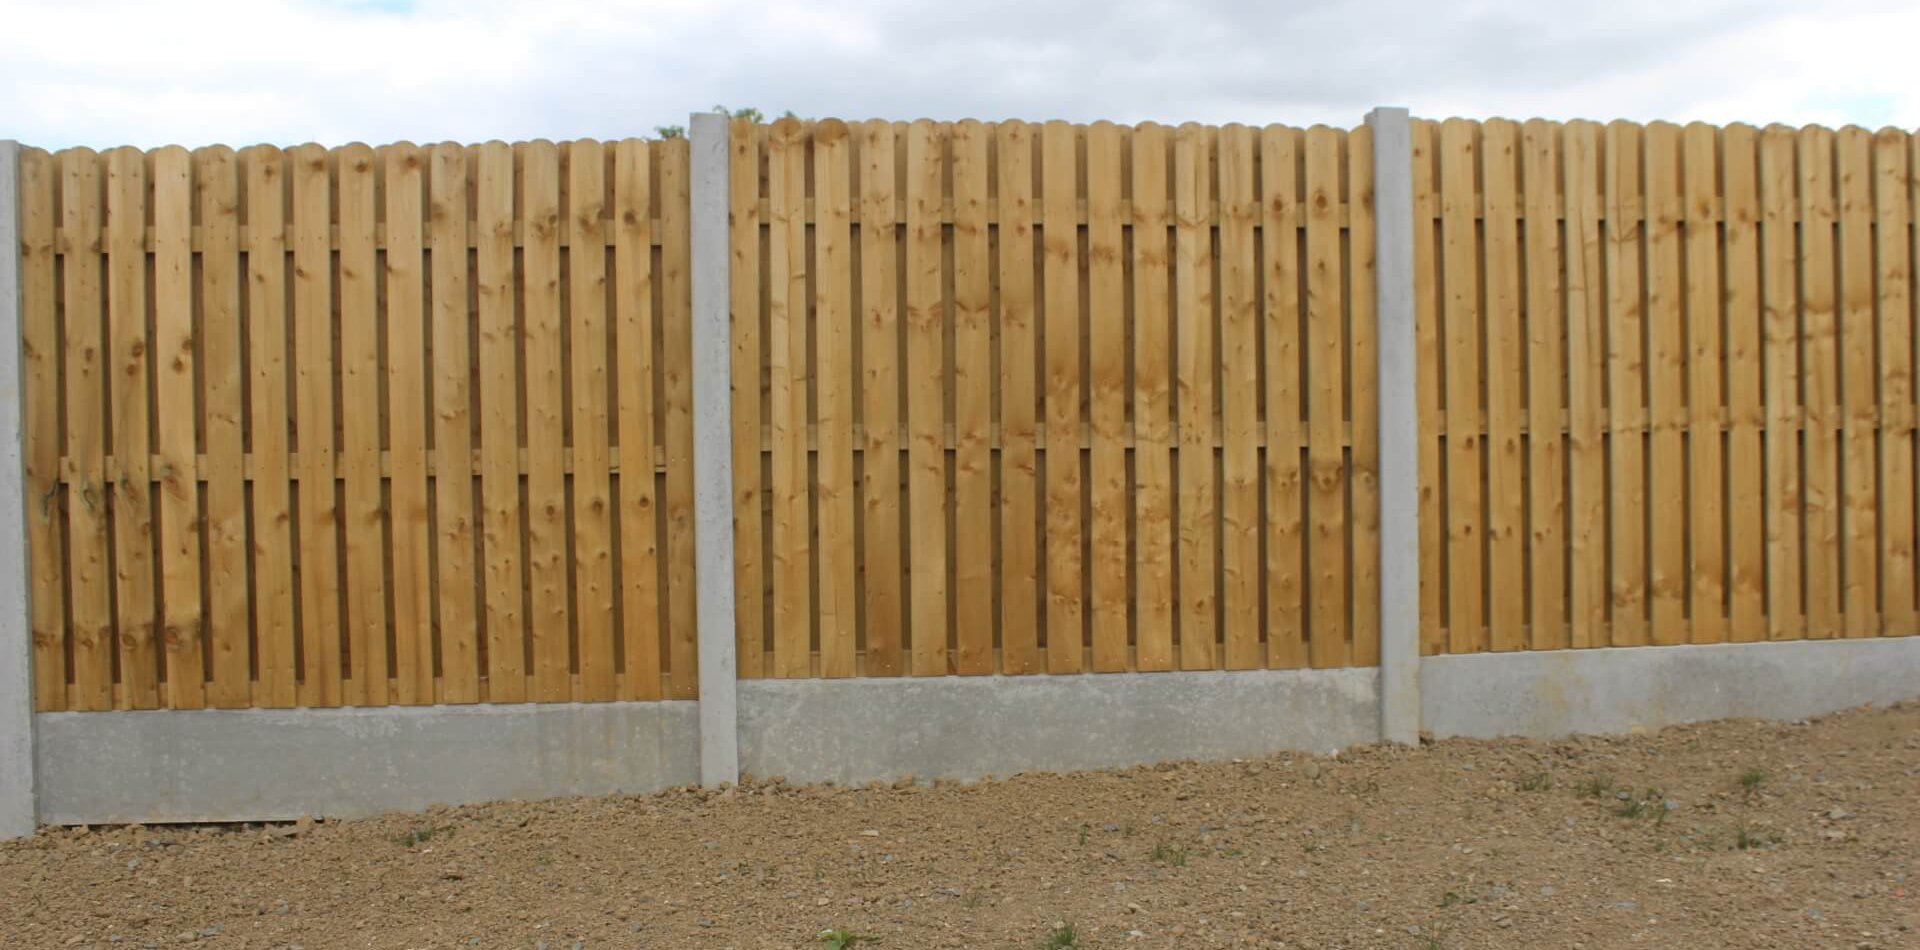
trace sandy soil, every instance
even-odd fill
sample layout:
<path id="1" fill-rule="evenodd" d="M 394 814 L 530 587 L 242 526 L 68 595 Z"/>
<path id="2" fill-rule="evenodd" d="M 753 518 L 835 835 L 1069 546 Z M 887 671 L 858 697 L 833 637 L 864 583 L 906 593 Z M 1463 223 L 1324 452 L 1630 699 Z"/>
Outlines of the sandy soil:
<path id="1" fill-rule="evenodd" d="M 415 948 L 740 948 L 833 946 L 819 935 L 836 928 L 857 947 L 1254 947 L 1323 948 L 1920 947 L 1920 703 L 1794 724 L 1718 722 L 1640 736 L 1541 743 L 1449 741 L 1418 749 L 1366 748 L 1333 756 L 1155 767 L 933 787 L 792 788 L 774 779 L 727 791 L 476 806 L 321 824 L 52 830 L 0 849 L 0 947 Z"/>

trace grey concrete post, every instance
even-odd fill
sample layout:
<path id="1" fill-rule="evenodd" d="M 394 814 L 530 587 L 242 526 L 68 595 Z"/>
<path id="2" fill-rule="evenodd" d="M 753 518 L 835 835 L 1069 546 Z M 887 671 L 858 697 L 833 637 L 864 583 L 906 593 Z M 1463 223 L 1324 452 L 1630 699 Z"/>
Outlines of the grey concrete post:
<path id="1" fill-rule="evenodd" d="M 690 119 L 693 396 L 700 747 L 702 784 L 709 786 L 738 781 L 739 768 L 734 589 L 734 542 L 732 518 L 729 242 L 729 123 L 726 115 L 697 112 Z"/>
<path id="2" fill-rule="evenodd" d="M 25 520 L 27 502 L 24 485 L 22 437 L 22 391 L 18 203 L 18 143 L 0 140 L 0 840 L 32 834 L 36 826 L 29 590 Z"/>
<path id="3" fill-rule="evenodd" d="M 1379 436 L 1381 528 L 1381 661 L 1381 729 L 1384 742 L 1417 743 L 1421 726 L 1419 619 L 1418 437 L 1413 261 L 1413 205 L 1409 114 L 1405 108 L 1381 107 L 1370 112 L 1366 121 L 1373 134 L 1378 336 Z"/>

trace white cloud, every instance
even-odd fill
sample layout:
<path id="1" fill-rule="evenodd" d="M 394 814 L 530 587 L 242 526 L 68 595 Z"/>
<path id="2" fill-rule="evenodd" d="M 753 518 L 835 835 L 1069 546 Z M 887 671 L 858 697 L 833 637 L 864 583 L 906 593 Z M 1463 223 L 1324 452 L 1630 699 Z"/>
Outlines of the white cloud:
<path id="1" fill-rule="evenodd" d="M 640 135 L 717 102 L 807 115 L 1353 123 L 1373 104 L 1406 104 L 1422 115 L 1689 119 L 1914 125 L 1920 110 L 1907 47 L 1920 31 L 1920 8 L 1872 0 L 1811 6 L 1775 0 L 1635 0 L 1605 4 L 1516 0 L 1445 4 L 1407 0 L 1283 3 L 1182 0 L 846 0 L 835 4 L 784 0 L 469 0 L 11 0 L 0 8 L 0 135 L 42 145 L 281 143 Z"/>

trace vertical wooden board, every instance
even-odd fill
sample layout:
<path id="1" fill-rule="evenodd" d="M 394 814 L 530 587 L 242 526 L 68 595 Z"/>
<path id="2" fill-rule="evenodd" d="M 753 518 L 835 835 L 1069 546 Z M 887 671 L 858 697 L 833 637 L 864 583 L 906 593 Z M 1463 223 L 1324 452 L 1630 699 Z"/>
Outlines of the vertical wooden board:
<path id="1" fill-rule="evenodd" d="M 1646 354 L 1649 428 L 1648 455 L 1648 546 L 1650 554 L 1651 641 L 1657 645 L 1687 641 L 1687 533 L 1684 307 L 1686 275 L 1682 268 L 1680 225 L 1683 212 L 1680 171 L 1680 129 L 1670 123 L 1654 122 L 1645 127 L 1646 203 Z"/>
<path id="2" fill-rule="evenodd" d="M 1253 229 L 1259 211 L 1254 192 L 1254 131 L 1235 123 L 1220 128 L 1218 143 L 1219 194 L 1220 376 L 1222 413 L 1221 564 L 1225 665 L 1235 670 L 1265 666 L 1260 644 L 1262 571 L 1259 556 L 1260 526 L 1258 356 L 1256 281 L 1258 270 Z"/>
<path id="3" fill-rule="evenodd" d="M 1134 522 L 1133 605 L 1136 627 L 1136 669 L 1159 672 L 1173 668 L 1172 637 L 1174 611 L 1173 514 L 1171 492 L 1171 370 L 1167 174 L 1168 130 L 1158 124 L 1144 123 L 1134 128 L 1131 139 L 1132 205 L 1133 381 L 1134 490 L 1132 498 Z"/>
<path id="4" fill-rule="evenodd" d="M 1302 509 L 1302 352 L 1299 287 L 1301 279 L 1298 178 L 1300 130 L 1274 125 L 1261 130 L 1261 217 L 1262 235 L 1265 425 L 1267 650 L 1270 667 L 1291 668 L 1307 665 Z M 1423 369 L 1422 380 L 1433 374 Z"/>
<path id="5" fill-rule="evenodd" d="M 154 241 L 153 284 L 156 450 L 159 507 L 157 525 L 160 552 L 161 644 L 167 687 L 165 702 L 170 708 L 199 708 L 205 705 L 199 482 L 196 439 L 198 362 L 195 348 L 192 228 L 194 199 L 192 157 L 184 148 L 168 147 L 152 153 Z"/>
<path id="6" fill-rule="evenodd" d="M 808 395 L 805 199 L 806 131 L 798 120 L 787 118 L 775 124 L 769 139 L 771 254 L 768 279 L 770 296 L 772 501 L 774 676 L 806 678 L 811 673 L 810 632 L 812 610 L 810 582 L 811 532 L 809 524 Z"/>
<path id="7" fill-rule="evenodd" d="M 1305 141 L 1307 367 L 1309 507 L 1310 621 L 1309 654 L 1314 667 L 1344 666 L 1352 661 L 1347 606 L 1348 568 L 1346 552 L 1346 476 L 1342 434 L 1345 421 L 1343 398 L 1346 389 L 1343 326 L 1344 295 L 1339 273 L 1339 133 L 1320 125 L 1307 130 Z"/>
<path id="8" fill-rule="evenodd" d="M 158 705 L 159 658 L 155 640 L 156 598 L 150 456 L 151 402 L 145 226 L 147 200 L 145 158 L 140 150 L 124 147 L 106 152 L 107 198 L 106 220 L 108 353 L 107 368 L 112 461 L 109 471 L 114 562 L 113 583 L 120 663 L 119 706 L 146 709 Z"/>
<path id="9" fill-rule="evenodd" d="M 1097 672 L 1123 671 L 1129 664 L 1128 635 L 1126 444 L 1127 332 L 1121 211 L 1123 143 L 1119 127 L 1099 121 L 1086 128 L 1087 249 L 1088 393 L 1090 438 L 1089 480 L 1092 665 Z M 1249 635 L 1257 635 L 1257 626 L 1248 626 Z"/>
<path id="10" fill-rule="evenodd" d="M 683 138 L 665 141 L 660 150 L 658 202 L 661 233 L 662 358 L 660 365 L 665 402 L 663 415 L 666 457 L 666 515 L 668 552 L 668 626 L 671 699 L 694 699 L 698 692 L 697 619 L 695 615 L 692 378 L 692 336 L 690 195 L 688 142 Z"/>
<path id="11" fill-rule="evenodd" d="M 571 698 L 570 620 L 567 565 L 564 394 L 561 324 L 559 230 L 559 149 L 551 142 L 537 140 L 519 147 L 521 164 L 519 212 L 526 232 L 521 256 L 524 381 L 526 389 L 526 493 L 530 595 L 528 606 L 532 649 L 531 700 L 562 701 Z"/>
<path id="12" fill-rule="evenodd" d="M 1035 250 L 1033 192 L 1034 133 L 1026 123 L 1010 120 L 999 125 L 995 153 L 998 165 L 1000 393 L 1001 672 L 1014 675 L 1038 670 L 1038 624 L 1041 610 L 1038 586 L 1038 500 L 1036 482 L 1036 361 Z M 868 426 L 875 425 L 876 416 L 869 411 Z"/>
<path id="13" fill-rule="evenodd" d="M 896 145 L 893 125 L 885 120 L 872 120 L 859 125 L 860 185 L 861 406 L 862 412 L 862 495 L 865 566 L 861 582 L 864 601 L 866 674 L 897 676 L 902 672 L 901 646 L 904 623 L 900 560 L 902 550 L 900 413 L 898 223 L 896 216 Z M 751 251 L 757 255 L 757 238 Z"/>
<path id="14" fill-rule="evenodd" d="M 343 651 L 339 596 L 338 508 L 335 460 L 333 273 L 331 246 L 332 192 L 327 151 L 316 145 L 303 145 L 288 151 L 293 193 L 293 315 L 296 448 L 298 452 L 300 621 L 302 675 L 298 692 L 303 706 L 339 706 L 343 700 Z"/>
<path id="15" fill-rule="evenodd" d="M 1687 386 L 1687 496 L 1691 642 L 1725 641 L 1726 556 L 1725 551 L 1723 440 L 1722 289 L 1719 230 L 1718 129 L 1698 122 L 1687 125 L 1682 136 L 1682 224 L 1684 232 L 1685 377 Z"/>
<path id="16" fill-rule="evenodd" d="M 1604 265 L 1607 281 L 1608 400 L 1609 404 L 1612 580 L 1612 646 L 1641 645 L 1647 643 L 1646 524 L 1645 433 L 1646 429 L 1645 346 L 1640 207 L 1644 207 L 1641 184 L 1642 151 L 1640 126 L 1618 120 L 1605 127 L 1605 189 L 1607 238 Z"/>
<path id="17" fill-rule="evenodd" d="M 426 152 L 408 142 L 385 148 L 383 156 L 386 250 L 382 276 L 385 288 L 386 397 L 391 475 L 389 486 L 394 693 L 393 701 L 403 704 L 429 704 L 435 701 L 431 544 L 433 539 L 427 472 L 427 363 L 423 224 Z"/>
<path id="18" fill-rule="evenodd" d="M 1563 386 L 1567 376 L 1564 341 L 1568 325 L 1563 309 L 1562 238 L 1556 218 L 1565 199 L 1560 180 L 1559 125 L 1530 119 L 1521 130 L 1521 146 L 1525 274 L 1527 429 L 1526 497 L 1528 509 L 1527 562 L 1532 573 L 1528 599 L 1529 649 L 1557 649 L 1569 646 L 1565 591 L 1566 569 L 1564 436 Z"/>
<path id="19" fill-rule="evenodd" d="M 1204 127 L 1186 122 L 1174 132 L 1173 163 L 1175 239 L 1174 322 L 1176 341 L 1175 407 L 1177 416 L 1177 509 L 1180 669 L 1205 669 L 1215 667 L 1215 624 L 1216 510 L 1213 455 L 1215 423 L 1212 218 L 1213 200 L 1210 148 Z"/>
<path id="20" fill-rule="evenodd" d="M 65 452 L 72 475 L 67 508 L 73 690 L 70 709 L 103 710 L 113 706 L 113 626 L 107 520 L 106 430 L 104 336 L 101 246 L 88 236 L 99 235 L 103 218 L 102 159 L 90 149 L 64 149 L 57 156 L 61 198 L 63 309 L 66 434 Z"/>
<path id="21" fill-rule="evenodd" d="M 1478 127 L 1467 120 L 1449 119 L 1440 126 L 1441 206 L 1441 235 L 1445 296 L 1441 306 L 1444 331 L 1446 451 L 1446 497 L 1448 637 L 1447 652 L 1471 652 L 1488 648 L 1482 589 L 1483 540 L 1482 533 L 1480 347 L 1482 316 L 1479 305 L 1479 250 L 1476 236 Z"/>
<path id="22" fill-rule="evenodd" d="M 1080 436 L 1082 393 L 1079 353 L 1081 343 L 1077 187 L 1080 173 L 1074 127 L 1058 119 L 1045 125 L 1042 147 L 1042 195 L 1044 275 L 1044 383 L 1046 454 L 1046 532 L 1047 604 L 1045 616 L 1048 673 L 1078 672 L 1082 661 L 1083 604 L 1082 599 Z"/>
<path id="23" fill-rule="evenodd" d="M 487 690 L 485 700 L 494 704 L 527 700 L 519 471 L 519 367 L 520 331 L 515 302 L 514 209 L 514 156 L 508 145 L 495 141 L 478 146 L 473 193 L 477 220 L 477 282 L 479 353 L 480 458 L 482 491 Z"/>
<path id="24" fill-rule="evenodd" d="M 1883 635 L 1908 635 L 1916 632 L 1915 573 L 1913 323 L 1913 263 L 1910 227 L 1913 220 L 1910 165 L 1911 137 L 1904 131 L 1888 128 L 1877 133 L 1873 143 L 1874 205 L 1878 305 L 1881 450 L 1879 476 L 1882 496 L 1881 547 Z"/>
<path id="25" fill-rule="evenodd" d="M 990 432 L 994 378 L 991 344 L 991 278 L 989 266 L 989 129 L 974 120 L 955 122 L 950 135 L 953 199 L 953 368 L 955 449 L 954 462 L 954 575 L 955 671 L 964 674 L 993 672 L 993 560 L 991 523 L 993 518 Z M 1124 541 L 1120 560 L 1124 567 Z"/>
<path id="26" fill-rule="evenodd" d="M 853 423 L 853 345 L 851 233 L 851 143 L 846 125 L 838 120 L 822 120 L 814 128 L 815 256 L 813 263 L 816 338 L 817 528 L 819 543 L 819 644 L 822 676 L 847 677 L 856 673 L 856 624 Z"/>
<path id="27" fill-rule="evenodd" d="M 355 705 L 387 702 L 388 678 L 383 492 L 380 450 L 380 337 L 375 245 L 376 203 L 373 150 L 363 145 L 351 145 L 337 151 L 339 224 L 339 325 L 342 450 L 339 475 L 344 482 L 347 650 L 351 674 L 343 690 L 346 701 Z"/>
<path id="28" fill-rule="evenodd" d="M 1423 655 L 1443 653 L 1449 648 L 1449 632 L 1445 623 L 1449 577 L 1445 562 L 1452 535 L 1444 517 L 1442 480 L 1444 436 L 1447 420 L 1442 407 L 1444 354 L 1441 321 L 1444 308 L 1437 273 L 1444 204 L 1436 176 L 1440 142 L 1435 122 L 1415 119 L 1409 127 L 1415 217 L 1413 248 L 1415 341 L 1417 358 L 1416 398 L 1420 439 L 1417 454 L 1419 494 L 1418 507 L 1420 563 L 1420 648 Z M 1270 435 L 1269 456 L 1275 451 Z"/>
<path id="29" fill-rule="evenodd" d="M 582 139 L 569 143 L 567 157 L 568 315 L 572 454 L 572 554 L 580 700 L 607 701 L 617 697 L 610 466 L 610 382 L 608 374 L 607 259 L 603 230 L 607 207 L 607 152 L 600 142 Z M 641 463 L 651 463 L 649 451 Z"/>
<path id="30" fill-rule="evenodd" d="M 1381 649 L 1379 442 L 1376 243 L 1374 212 L 1373 131 L 1363 124 L 1346 135 L 1348 229 L 1348 346 L 1351 444 L 1349 473 L 1351 517 L 1352 665 L 1378 665 Z"/>
<path id="31" fill-rule="evenodd" d="M 906 331 L 910 521 L 910 629 L 913 675 L 940 675 L 948 672 L 946 498 L 944 435 L 945 378 L 942 223 L 945 129 L 924 119 L 909 125 L 907 146 Z"/>
<path id="32" fill-rule="evenodd" d="M 650 144 L 629 138 L 614 145 L 614 283 L 615 367 L 620 458 L 619 504 L 621 644 L 624 662 L 619 697 L 628 700 L 655 700 L 662 695 L 659 563 L 659 524 L 655 473 L 655 314 L 653 302 Z M 741 459 L 741 442 L 748 442 L 748 464 L 736 466 L 736 497 L 753 499 L 750 518 L 736 507 L 736 545 L 743 545 L 754 570 L 755 583 L 736 620 L 743 627 L 740 666 L 743 676 L 760 674 L 759 518 L 758 347 L 756 334 L 746 342 L 751 376 L 739 372 L 742 340 L 736 335 L 734 388 L 750 390 L 750 399 L 735 398 L 735 459 Z M 756 280 L 751 311 L 757 313 L 757 277 L 754 271 L 733 270 L 732 280 Z M 734 333 L 742 332 L 740 303 L 736 296 Z M 748 258 L 758 263 L 757 232 Z M 743 425 L 752 425 L 750 442 L 738 434 Z M 746 222 L 757 229 L 757 204 Z M 753 405 L 750 415 L 739 415 L 742 402 Z M 740 484 L 754 485 L 750 496 L 739 492 Z M 747 573 L 737 570 L 738 583 L 745 584 Z M 735 268 L 741 263 L 736 249 Z"/>
<path id="33" fill-rule="evenodd" d="M 1806 618 L 1806 637 L 1827 639 L 1842 632 L 1842 548 L 1837 433 L 1842 421 L 1838 378 L 1836 272 L 1834 231 L 1837 220 L 1833 131 L 1809 125 L 1798 136 L 1800 200 L 1800 292 L 1801 376 L 1804 411 L 1802 488 Z"/>
<path id="34" fill-rule="evenodd" d="M 1578 647 L 1602 646 L 1608 643 L 1607 459 L 1605 389 L 1608 369 L 1605 336 L 1605 285 L 1602 269 L 1600 128 L 1592 122 L 1574 122 L 1565 127 L 1564 146 L 1566 352 L 1568 421 L 1569 585 L 1567 646 Z"/>
<path id="35" fill-rule="evenodd" d="M 1485 322 L 1485 397 L 1487 405 L 1486 458 L 1487 621 L 1490 647 L 1495 650 L 1520 650 L 1527 645 L 1525 608 L 1527 601 L 1524 459 L 1521 434 L 1523 391 L 1526 382 L 1521 324 L 1521 268 L 1517 184 L 1519 137 L 1515 122 L 1493 118 L 1483 123 L 1480 153 L 1483 185 L 1483 318 Z"/>
<path id="36" fill-rule="evenodd" d="M 761 349 L 760 162 L 763 147 L 761 126 L 750 118 L 733 119 L 729 129 L 729 242 L 731 455 L 733 467 L 734 580 L 737 672 L 742 679 L 766 676 L 764 594 L 767 579 L 762 530 L 764 487 L 761 480 Z M 627 525 L 630 511 L 635 529 L 653 509 L 629 508 L 627 493 L 641 490 L 633 469 L 626 468 L 633 444 L 626 436 L 629 379 L 624 364 L 621 370 L 623 566 L 628 618 L 634 617 L 632 600 L 639 592 L 637 571 L 625 567 L 629 540 L 636 535 Z M 619 163 L 624 172 L 629 162 L 628 151 L 639 150 L 638 176 L 644 190 L 647 169 L 643 143 L 624 144 Z M 616 196 L 624 204 L 617 218 L 623 229 L 645 221 L 649 213 L 646 199 L 638 203 L 633 224 L 627 224 L 626 198 Z M 620 254 L 641 252 L 633 263 L 650 262 L 650 250 L 643 244 L 628 245 L 629 237 L 622 232 Z M 652 498 L 652 442 L 650 428 L 646 445 L 648 468 L 644 497 Z M 645 307 L 645 303 L 626 301 L 630 288 L 622 282 L 619 307 Z M 651 380 L 651 341 L 648 337 L 648 376 Z M 629 619 L 625 632 L 630 636 L 637 628 Z M 631 394 L 636 400 L 643 395 L 636 387 Z M 621 340 L 628 339 L 623 319 Z M 634 653 L 627 652 L 630 673 Z M 644 395 L 651 402 L 650 381 Z"/>
<path id="37" fill-rule="evenodd" d="M 1838 378 L 1842 425 L 1841 535 L 1845 539 L 1841 563 L 1844 630 L 1847 637 L 1875 636 L 1880 631 L 1879 544 L 1877 477 L 1877 374 L 1873 173 L 1871 133 L 1857 126 L 1847 126 L 1837 134 L 1839 304 L 1837 349 L 1841 364 Z"/>
<path id="38" fill-rule="evenodd" d="M 255 706 L 290 707 L 298 701 L 296 671 L 295 591 L 292 570 L 290 423 L 288 356 L 290 349 L 284 203 L 289 185 L 288 156 L 273 147 L 257 146 L 242 152 L 248 233 L 246 326 L 249 406 L 248 430 L 252 464 L 252 533 L 255 637 L 257 686 L 252 699 Z"/>
<path id="39" fill-rule="evenodd" d="M 1772 125 L 1761 133 L 1759 154 L 1760 244 L 1764 398 L 1766 402 L 1765 460 L 1766 606 L 1769 639 L 1796 639 L 1805 635 L 1802 578 L 1801 426 L 1796 217 L 1797 199 L 1796 134 L 1786 126 Z"/>
<path id="40" fill-rule="evenodd" d="M 468 229 L 469 225 L 468 149 L 454 144 L 439 144 L 431 148 L 429 202 L 432 279 L 432 337 L 435 553 L 441 689 L 435 700 L 450 703 L 477 703 L 482 671 L 479 632 L 492 601 L 479 596 L 476 584 L 473 466 L 473 391 L 477 381 L 473 371 L 469 305 Z M 484 229 L 476 231 L 483 245 L 492 239 Z M 493 526 L 490 519 L 482 522 L 482 532 Z"/>
<path id="41" fill-rule="evenodd" d="M 38 712 L 68 709 L 67 621 L 64 588 L 67 575 L 62 517 L 61 373 L 60 322 L 56 284 L 57 226 L 55 197 L 59 171 L 51 154 L 31 147 L 19 151 L 18 190 L 19 200 L 22 397 L 24 401 L 22 454 L 30 591 L 34 710 Z"/>
<path id="42" fill-rule="evenodd" d="M 1757 136 L 1752 126 L 1735 123 L 1723 128 L 1721 146 L 1721 175 L 1724 210 L 1725 389 L 1729 424 L 1726 459 L 1729 610 L 1727 632 L 1736 642 L 1765 638 L 1765 561 L 1761 429 L 1763 425 L 1761 328 L 1763 319 L 1759 281 L 1759 220 Z"/>

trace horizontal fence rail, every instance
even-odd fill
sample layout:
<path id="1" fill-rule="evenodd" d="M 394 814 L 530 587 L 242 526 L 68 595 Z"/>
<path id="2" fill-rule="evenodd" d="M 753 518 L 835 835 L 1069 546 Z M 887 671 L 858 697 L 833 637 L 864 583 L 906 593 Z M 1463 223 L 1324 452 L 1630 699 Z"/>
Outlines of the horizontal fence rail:
<path id="1" fill-rule="evenodd" d="M 687 153 L 684 141 L 293 148 L 23 151 L 20 166 L 25 427 L 36 708 L 44 710 L 690 698 L 695 690 L 691 517 Z"/>
<path id="2" fill-rule="evenodd" d="M 736 121 L 731 138 L 736 606 L 739 668 L 744 677 L 828 677 L 1368 665 L 1377 661 L 1379 577 L 1371 142 L 1368 130 L 998 122 L 781 121 L 770 126 Z"/>

